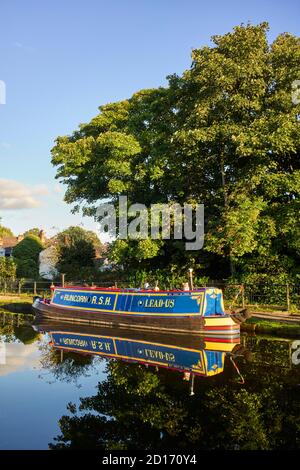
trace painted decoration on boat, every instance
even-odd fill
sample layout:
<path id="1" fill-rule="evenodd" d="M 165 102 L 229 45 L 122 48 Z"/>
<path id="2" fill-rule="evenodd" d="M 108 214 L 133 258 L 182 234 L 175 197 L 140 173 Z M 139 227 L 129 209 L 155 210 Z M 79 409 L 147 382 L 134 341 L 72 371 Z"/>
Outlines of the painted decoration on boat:
<path id="1" fill-rule="evenodd" d="M 222 291 L 215 288 L 204 288 L 194 291 L 189 292 L 179 291 L 155 292 L 140 291 L 136 289 L 119 291 L 114 290 L 110 291 L 105 290 L 69 288 L 55 288 L 52 296 L 51 303 L 53 305 L 71 309 L 94 311 L 100 311 L 104 313 L 114 313 L 156 316 L 198 316 L 225 315 L 223 302 Z"/>

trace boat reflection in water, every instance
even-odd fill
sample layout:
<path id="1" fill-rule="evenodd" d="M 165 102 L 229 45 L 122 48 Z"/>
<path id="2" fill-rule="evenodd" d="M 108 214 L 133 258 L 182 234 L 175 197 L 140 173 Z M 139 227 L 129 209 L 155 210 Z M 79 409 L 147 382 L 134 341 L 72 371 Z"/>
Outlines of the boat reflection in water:
<path id="1" fill-rule="evenodd" d="M 50 334 L 51 340 L 50 344 L 54 349 L 58 350 L 105 357 L 136 363 L 179 371 L 183 373 L 183 378 L 191 381 L 191 394 L 193 394 L 193 379 L 195 375 L 205 377 L 213 376 L 221 373 L 224 369 L 225 357 L 228 356 L 232 359 L 241 352 L 240 338 L 235 336 L 224 339 L 209 337 L 199 337 L 187 335 L 158 334 L 157 332 L 145 332 L 130 330 L 74 324 L 64 324 L 60 322 L 49 322 L 44 320 L 35 326 L 41 332 Z"/>

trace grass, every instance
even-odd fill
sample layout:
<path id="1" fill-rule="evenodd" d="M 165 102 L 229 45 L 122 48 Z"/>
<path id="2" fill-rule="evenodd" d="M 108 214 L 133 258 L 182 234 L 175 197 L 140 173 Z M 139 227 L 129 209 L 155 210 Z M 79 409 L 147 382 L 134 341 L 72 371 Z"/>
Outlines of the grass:
<path id="1" fill-rule="evenodd" d="M 279 321 L 255 318 L 251 318 L 241 325 L 241 330 L 244 331 L 259 333 L 264 333 L 278 336 L 289 337 L 296 337 L 300 336 L 300 323 L 287 323 Z"/>
<path id="2" fill-rule="evenodd" d="M 283 313 L 293 315 L 300 315 L 300 310 L 294 305 L 293 304 L 288 312 L 284 306 L 262 305 L 257 304 L 251 305 L 246 304 L 244 308 L 249 308 L 250 310 L 254 312 L 269 313 Z M 242 305 L 235 305 L 232 307 L 233 309 L 238 308 L 242 308 Z M 225 309 L 229 309 L 230 303 L 228 302 L 226 303 L 225 304 Z"/>

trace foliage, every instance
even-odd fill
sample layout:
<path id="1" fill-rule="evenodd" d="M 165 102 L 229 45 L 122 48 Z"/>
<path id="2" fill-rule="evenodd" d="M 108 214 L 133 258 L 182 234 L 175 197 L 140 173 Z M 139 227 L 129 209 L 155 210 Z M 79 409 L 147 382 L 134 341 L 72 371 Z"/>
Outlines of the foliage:
<path id="1" fill-rule="evenodd" d="M 58 261 L 56 266 L 59 272 L 66 274 L 66 278 L 70 280 L 92 280 L 96 272 L 94 264 L 95 255 L 96 255 L 95 249 L 100 248 L 102 244 L 94 232 L 86 230 L 80 227 L 69 227 L 69 228 L 58 234 L 57 239 Z"/>
<path id="2" fill-rule="evenodd" d="M 7 280 L 14 280 L 16 277 L 16 271 L 17 267 L 15 261 L 10 257 L 0 257 L 0 281 Z"/>
<path id="3" fill-rule="evenodd" d="M 61 351 L 54 348 L 45 342 L 40 342 L 39 348 L 41 355 L 41 365 L 43 370 L 50 371 L 54 378 L 62 382 L 73 383 L 79 388 L 78 379 L 83 377 L 87 377 L 91 371 L 91 367 L 94 358 L 89 355 L 85 355 L 70 351 L 63 351 L 63 355 L 61 358 Z"/>
<path id="4" fill-rule="evenodd" d="M 11 229 L 8 228 L 2 225 L 1 226 L 1 222 L 2 218 L 0 216 L 0 238 L 5 237 L 7 237 L 14 236 L 14 235 Z"/>
<path id="5" fill-rule="evenodd" d="M 182 285 L 187 282 L 187 274 L 180 274 L 180 270 L 176 266 L 172 266 L 173 269 L 167 270 L 162 269 L 148 270 L 141 270 L 137 271 L 134 275 L 129 278 L 129 284 L 133 287 L 138 286 L 143 287 L 146 282 L 153 288 L 156 284 L 161 289 L 178 289 L 182 288 Z M 198 287 L 206 285 L 210 280 L 206 277 L 201 277 L 197 276 L 193 278 L 194 285 Z"/>
<path id="6" fill-rule="evenodd" d="M 196 269 L 213 278 L 231 275 L 238 276 L 247 272 L 247 263 L 254 265 L 256 260 L 269 259 L 269 266 L 259 267 L 264 272 L 299 274 L 300 246 L 299 196 L 300 190 L 300 175 L 299 152 L 300 145 L 299 118 L 300 105 L 292 103 L 291 94 L 292 82 L 300 77 L 300 39 L 288 33 L 280 34 L 271 45 L 267 41 L 267 22 L 255 26 L 248 24 L 235 27 L 231 33 L 212 37 L 213 45 L 193 50 L 191 67 L 182 76 L 170 75 L 167 87 L 139 91 L 127 100 L 100 106 L 100 113 L 88 123 L 83 125 L 70 136 L 58 137 L 52 152 L 52 162 L 57 168 L 57 175 L 67 186 L 65 200 L 79 210 L 81 203 L 85 214 L 93 215 L 98 201 L 105 198 L 116 202 L 118 195 L 127 195 L 129 203 L 140 202 L 149 206 L 154 203 L 203 203 L 205 207 L 205 249 L 197 252 L 187 252 L 184 248 L 184 240 L 166 240 L 143 243 L 127 240 L 117 240 L 113 248 L 114 258 L 128 269 L 148 269 L 152 264 L 159 268 L 174 264 L 184 267 L 195 264 Z"/>
<path id="7" fill-rule="evenodd" d="M 16 262 L 17 266 L 17 276 L 20 278 L 28 278 L 37 279 L 39 276 L 39 254 L 44 248 L 41 240 L 33 235 L 29 235 L 19 242 L 13 250 L 13 257 Z"/>
<path id="8" fill-rule="evenodd" d="M 23 233 L 23 236 L 26 237 L 30 235 L 35 235 L 33 236 L 39 237 L 40 231 L 41 230 L 37 227 L 33 227 L 35 228 L 32 228 L 28 230 Z"/>
<path id="9" fill-rule="evenodd" d="M 13 236 L 13 232 L 8 228 L 1 225 L 0 226 L 0 238 L 4 237 L 8 237 Z"/>

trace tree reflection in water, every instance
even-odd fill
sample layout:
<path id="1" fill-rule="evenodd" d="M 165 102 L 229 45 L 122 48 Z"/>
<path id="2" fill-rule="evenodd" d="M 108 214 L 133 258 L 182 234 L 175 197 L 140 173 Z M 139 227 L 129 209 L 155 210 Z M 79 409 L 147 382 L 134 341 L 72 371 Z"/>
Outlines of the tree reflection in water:
<path id="1" fill-rule="evenodd" d="M 17 340 L 24 344 L 24 345 L 31 344 L 39 340 L 41 334 L 35 330 L 32 326 L 32 317 L 28 315 L 13 314 L 0 309 L 0 336 L 2 341 L 6 343 L 12 343 Z"/>
<path id="2" fill-rule="evenodd" d="M 93 356 L 64 351 L 62 356 L 61 352 L 52 348 L 48 341 L 40 342 L 39 348 L 41 355 L 40 363 L 44 374 L 39 374 L 42 379 L 46 375 L 52 378 L 47 382 L 52 383 L 58 380 L 70 383 L 71 382 L 75 384 L 77 388 L 81 387 L 80 383 L 78 382 L 80 378 L 90 376 L 92 367 L 94 360 Z M 101 358 L 97 358 L 97 360 L 101 360 Z"/>
<path id="3" fill-rule="evenodd" d="M 292 449 L 299 448 L 300 438 L 300 367 L 290 365 L 288 358 L 288 344 L 277 341 L 258 339 L 251 346 L 251 363 L 240 358 L 238 365 L 245 379 L 245 384 L 241 386 L 230 363 L 227 359 L 224 373 L 217 376 L 205 378 L 195 377 L 195 396 L 189 396 L 187 384 L 183 379 L 181 373 L 163 369 L 157 370 L 152 367 L 112 360 L 107 361 L 107 378 L 98 384 L 97 395 L 90 397 L 82 398 L 78 410 L 74 404 L 68 404 L 69 415 L 62 416 L 59 423 L 61 434 L 49 445 L 51 449 L 73 448 L 108 449 L 156 449 L 175 448 L 179 449 L 192 448 L 199 450 L 204 449 Z"/>

